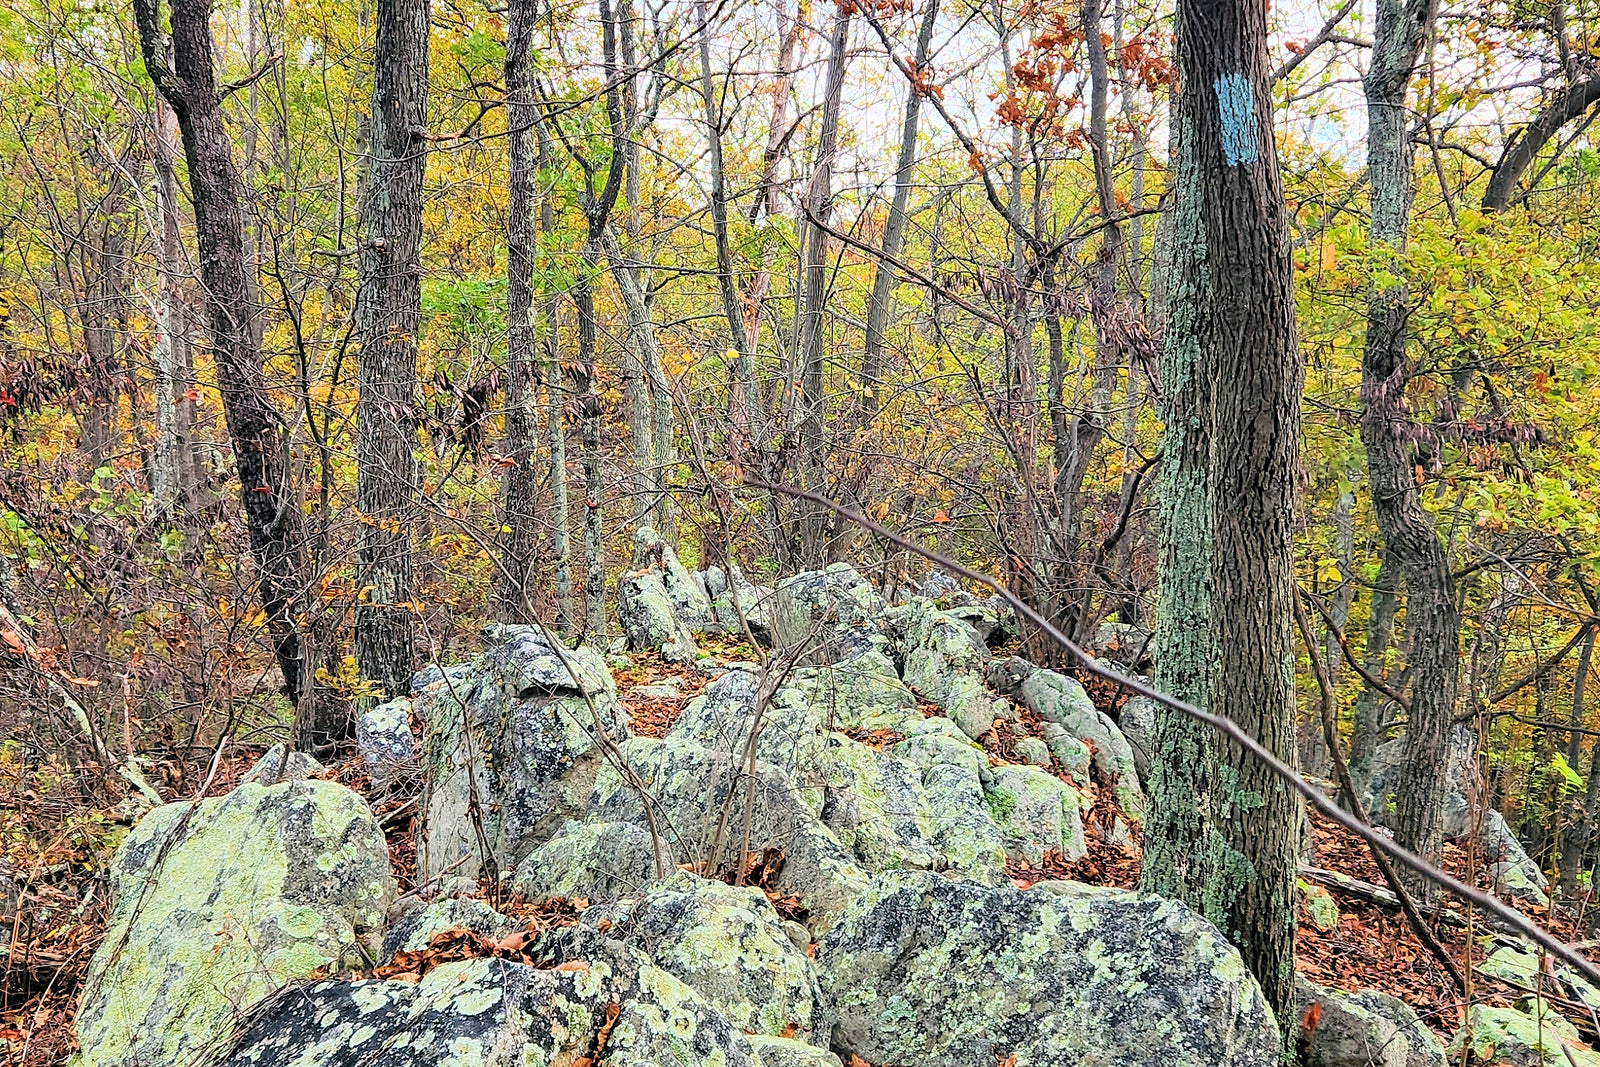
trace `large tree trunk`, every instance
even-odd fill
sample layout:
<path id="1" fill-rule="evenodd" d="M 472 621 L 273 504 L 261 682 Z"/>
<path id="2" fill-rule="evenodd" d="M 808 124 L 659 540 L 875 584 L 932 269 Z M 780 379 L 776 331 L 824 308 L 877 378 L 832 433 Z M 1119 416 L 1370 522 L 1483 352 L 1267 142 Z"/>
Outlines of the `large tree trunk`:
<path id="1" fill-rule="evenodd" d="M 1247 0 L 1179 0 L 1178 160 L 1167 357 L 1168 411 L 1158 683 L 1235 721 L 1286 763 L 1294 760 L 1293 580 L 1290 567 L 1302 373 L 1295 328 L 1291 265 L 1272 123 L 1264 6 Z M 1293 884 L 1301 815 L 1297 794 L 1248 753 L 1202 733 L 1206 729 L 1165 710 L 1159 717 L 1144 865 L 1146 887 L 1182 898 L 1213 918 L 1233 938 L 1277 1014 L 1289 1017 L 1295 930 Z"/>
<path id="2" fill-rule="evenodd" d="M 1436 863 L 1440 857 L 1446 776 L 1442 774 L 1454 712 L 1458 674 L 1459 617 L 1446 551 L 1422 502 L 1405 393 L 1411 370 L 1406 356 L 1409 304 L 1406 285 L 1400 281 L 1371 290 L 1363 362 L 1360 431 L 1368 459 L 1369 481 L 1375 517 L 1387 549 L 1403 573 L 1406 587 L 1406 629 L 1410 639 L 1411 699 L 1397 789 L 1397 810 L 1392 824 L 1399 843 Z M 1374 254 L 1394 257 L 1388 273 L 1399 279 L 1412 195 L 1412 150 L 1406 131 L 1405 95 L 1434 15 L 1436 0 L 1379 0 L 1375 24 L 1373 56 L 1365 81 L 1368 115 L 1368 170 L 1371 188 L 1370 243 Z M 1437 899 L 1437 886 L 1413 874 L 1401 873 L 1424 904 Z"/>
<path id="3" fill-rule="evenodd" d="M 505 424 L 507 469 L 503 491 L 497 598 L 500 616 L 507 622 L 530 622 L 534 616 L 530 600 L 529 579 L 538 542 L 537 402 L 538 370 L 536 325 L 534 321 L 532 282 L 536 252 L 533 204 L 539 163 L 535 126 L 540 121 L 533 87 L 532 36 L 538 16 L 536 0 L 510 0 L 507 16 L 506 73 L 509 174 L 507 287 L 507 401 Z"/>
<path id="4" fill-rule="evenodd" d="M 172 67 L 167 67 L 158 0 L 135 0 L 134 6 L 145 67 L 178 119 L 187 165 L 218 386 L 239 475 L 241 496 L 257 572 L 259 594 L 289 700 L 299 703 L 309 684 L 296 617 L 304 587 L 300 508 L 289 479 L 289 460 L 283 424 L 268 395 L 259 349 L 254 342 L 252 290 L 245 273 L 239 179 L 221 112 L 214 70 L 209 0 L 176 0 L 171 5 Z"/>
<path id="5" fill-rule="evenodd" d="M 376 53 L 367 171 L 362 205 L 357 328 L 360 344 L 360 374 L 357 413 L 357 506 L 361 523 L 358 545 L 357 587 L 363 592 L 355 613 L 354 651 L 362 674 L 390 698 L 408 694 L 413 671 L 412 528 L 418 493 L 416 363 L 420 310 L 422 190 L 425 170 L 429 16 L 429 0 L 379 0 L 376 19 Z"/>

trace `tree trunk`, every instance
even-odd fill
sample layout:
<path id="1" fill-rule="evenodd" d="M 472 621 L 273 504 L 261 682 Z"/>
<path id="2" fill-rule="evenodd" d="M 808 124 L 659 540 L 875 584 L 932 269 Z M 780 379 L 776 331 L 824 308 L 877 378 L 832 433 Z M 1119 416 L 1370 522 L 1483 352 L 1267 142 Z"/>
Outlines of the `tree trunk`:
<path id="1" fill-rule="evenodd" d="M 909 220 L 906 210 L 914 178 L 920 111 L 923 94 L 914 83 L 909 83 L 895 176 L 895 185 L 882 241 L 883 256 L 876 263 L 865 328 L 862 375 L 866 408 L 869 414 L 877 412 L 882 402 L 881 389 L 884 337 L 898 274 L 891 262 L 901 255 Z M 929 0 L 917 36 L 913 64 L 919 75 L 927 64 L 939 6 L 938 0 Z"/>
<path id="2" fill-rule="evenodd" d="M 506 53 L 507 125 L 508 129 L 507 390 L 505 425 L 507 467 L 503 492 L 497 596 L 499 614 L 504 621 L 526 623 L 534 619 L 528 584 L 537 547 L 539 518 L 537 450 L 538 339 L 533 310 L 533 273 L 537 253 L 533 206 L 539 162 L 535 127 L 540 120 L 533 85 L 532 35 L 538 17 L 536 0 L 510 0 L 507 16 Z"/>
<path id="3" fill-rule="evenodd" d="M 1282 761 L 1293 762 L 1295 721 L 1292 546 L 1302 370 L 1296 337 L 1290 251 L 1273 131 L 1264 6 L 1245 0 L 1179 0 L 1179 137 L 1174 256 L 1168 347 L 1169 403 L 1162 610 L 1158 682 L 1235 721 Z M 1292 990 L 1295 907 L 1293 888 L 1302 812 L 1297 795 L 1252 756 L 1164 713 L 1158 717 L 1151 818 L 1146 828 L 1145 885 L 1181 898 L 1214 918 L 1236 943 L 1276 1013 L 1287 1018 Z"/>
<path id="4" fill-rule="evenodd" d="M 187 459 L 191 446 L 182 412 L 186 399 L 186 343 L 182 329 L 182 293 L 178 281 L 181 272 L 179 211 L 172 111 L 158 94 L 154 106 L 152 158 L 153 183 L 159 231 L 156 244 L 159 278 L 153 313 L 157 333 L 153 347 L 157 436 L 152 465 L 152 506 L 156 514 L 166 516 L 187 505 L 193 464 Z"/>
<path id="5" fill-rule="evenodd" d="M 832 181 L 847 55 L 850 15 L 842 6 L 835 15 L 831 36 L 816 164 L 801 205 L 809 217 L 804 265 L 804 301 L 799 344 L 801 388 L 800 433 L 803 455 L 803 484 L 813 491 L 823 491 L 829 462 L 825 447 L 824 425 L 826 412 L 823 324 L 827 286 L 830 239 L 824 227 L 829 223 L 833 204 Z M 817 504 L 799 503 L 798 543 L 793 548 L 796 561 L 806 569 L 825 565 L 832 524 L 831 513 Z"/>
<path id="6" fill-rule="evenodd" d="M 1444 765 L 1455 706 L 1458 669 L 1459 619 L 1446 551 L 1422 502 L 1405 395 L 1410 369 L 1406 355 L 1409 300 L 1403 280 L 1370 291 L 1363 364 L 1360 433 L 1367 452 L 1370 488 L 1377 525 L 1407 584 L 1406 629 L 1410 639 L 1411 699 L 1397 788 L 1397 810 L 1393 823 L 1397 841 L 1433 862 L 1441 857 L 1443 804 L 1448 782 L 1438 769 Z M 1433 20 L 1436 0 L 1379 0 L 1371 63 L 1365 81 L 1368 116 L 1368 169 L 1371 191 L 1370 246 L 1390 256 L 1389 273 L 1399 279 L 1412 196 L 1411 147 L 1406 131 L 1406 95 L 1420 51 Z M 1425 906 L 1438 898 L 1435 884 L 1404 871 L 1401 876 Z"/>
<path id="7" fill-rule="evenodd" d="M 411 533 L 418 494 L 416 364 L 420 311 L 422 200 L 425 167 L 429 15 L 429 0 L 379 0 L 376 18 L 376 54 L 367 173 L 362 207 L 357 328 L 360 345 L 359 393 L 357 407 L 357 507 L 361 523 L 358 542 L 357 587 L 363 592 L 355 613 L 354 647 L 362 677 L 376 683 L 387 699 L 408 694 L 414 666 Z"/>
<path id="8" fill-rule="evenodd" d="M 259 594 L 288 698 L 298 704 L 309 685 L 296 618 L 304 587 L 300 508 L 289 479 L 288 453 L 283 425 L 268 396 L 260 352 L 253 339 L 251 289 L 245 273 L 239 178 L 222 118 L 214 70 L 209 0 L 176 0 L 171 5 L 172 67 L 167 68 L 158 0 L 135 0 L 134 6 L 145 67 L 178 119 L 186 158 L 218 386 L 239 475 L 241 497 L 256 566 Z"/>
<path id="9" fill-rule="evenodd" d="M 1362 656 L 1362 666 L 1372 675 L 1381 677 L 1393 635 L 1398 603 L 1400 572 L 1392 553 L 1385 547 L 1381 552 L 1380 566 L 1371 594 L 1366 638 Z M 1376 748 L 1382 739 L 1387 698 L 1369 686 L 1364 686 L 1356 701 L 1348 767 L 1357 780 L 1364 783 Z"/>

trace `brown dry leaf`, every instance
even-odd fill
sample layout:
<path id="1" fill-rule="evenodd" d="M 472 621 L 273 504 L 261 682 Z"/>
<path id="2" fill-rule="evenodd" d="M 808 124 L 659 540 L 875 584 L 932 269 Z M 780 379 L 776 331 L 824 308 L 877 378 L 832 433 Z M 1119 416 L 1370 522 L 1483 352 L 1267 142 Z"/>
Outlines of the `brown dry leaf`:
<path id="1" fill-rule="evenodd" d="M 499 951 L 516 952 L 521 952 L 530 939 L 530 933 L 525 930 L 513 932 L 494 942 L 494 948 Z"/>
<path id="2" fill-rule="evenodd" d="M 790 1021 L 786 1025 L 780 1036 L 785 1039 L 793 1039 L 798 1031 L 798 1026 L 794 1021 Z"/>
<path id="3" fill-rule="evenodd" d="M 579 961 L 568 961 L 556 965 L 553 969 L 556 971 L 569 972 L 586 972 L 590 970 L 590 966 L 587 962 Z"/>
<path id="4" fill-rule="evenodd" d="M 870 1064 L 858 1055 L 852 1053 L 849 1063 L 849 1067 L 873 1067 Z"/>

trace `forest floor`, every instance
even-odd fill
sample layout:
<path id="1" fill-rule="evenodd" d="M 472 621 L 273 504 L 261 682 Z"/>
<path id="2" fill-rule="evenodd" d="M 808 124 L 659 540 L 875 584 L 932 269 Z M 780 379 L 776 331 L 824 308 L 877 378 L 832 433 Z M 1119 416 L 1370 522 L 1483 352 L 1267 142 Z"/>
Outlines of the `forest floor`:
<path id="1" fill-rule="evenodd" d="M 73 1024 L 77 993 L 110 916 L 102 870 L 129 825 L 114 808 L 96 808 L 77 793 L 81 776 L 55 765 L 24 767 L 14 754 L 0 748 L 0 844 L 25 907 L 8 904 L 14 919 L 0 992 L 0 1067 L 45 1067 L 59 1063 L 76 1048 Z M 1337 926 L 1321 930 L 1302 908 L 1297 946 L 1298 971 L 1320 985 L 1346 990 L 1377 989 L 1404 1000 L 1447 1042 L 1464 1017 L 1464 1007 L 1447 976 L 1395 910 L 1330 885 L 1339 913 Z M 1007 870 L 1022 890 L 1043 879 L 1068 878 L 1099 886 L 1136 889 L 1141 871 L 1138 842 L 1111 844 L 1105 831 L 1120 816 L 1106 796 L 1098 796 L 1084 824 L 1088 854 L 1073 863 L 1051 855 L 1038 868 L 1014 864 Z M 708 681 L 692 669 L 637 655 L 632 670 L 616 672 L 620 698 L 636 734 L 661 737 Z M 387 836 L 399 893 L 415 890 L 416 800 L 377 792 L 358 758 L 335 763 L 325 774 L 369 798 Z M 1320 816 L 1311 817 L 1316 866 L 1376 886 L 1383 881 L 1364 841 Z M 1433 928 L 1457 963 L 1483 961 L 1485 927 L 1438 922 Z M 265 749 L 232 751 L 219 760 L 204 795 L 229 793 Z M 571 922 L 586 901 L 529 909 L 513 900 L 493 903 L 537 928 Z M 1583 916 L 1567 908 L 1523 910 L 1570 943 L 1584 939 Z M 516 952 L 515 946 L 466 943 L 443 940 L 421 960 L 400 961 L 410 967 L 473 954 Z M 1526 995 L 1525 991 L 1474 973 L 1474 1002 L 1512 1004 Z M 1470 870 L 1467 850 L 1447 845 L 1444 866 L 1458 877 L 1484 886 L 1483 872 Z M 748 884 L 762 885 L 781 862 L 781 855 L 753 857 L 744 875 Z M 1013 739 L 983 738 L 992 765 L 1010 761 Z M 1591 1014 L 1564 1012 L 1589 1041 L 1600 1041 L 1600 1026 Z M 1092 679 L 1086 687 L 1106 711 L 1125 698 Z M 900 740 L 885 730 L 855 738 L 880 749 Z M 178 780 L 204 780 L 209 769 L 208 756 L 199 768 L 180 768 Z M 793 903 L 768 891 L 780 913 L 789 911 Z M 677 693 L 665 696 L 662 681 L 676 682 Z M 718 649 L 721 659 L 741 658 L 733 649 Z"/>

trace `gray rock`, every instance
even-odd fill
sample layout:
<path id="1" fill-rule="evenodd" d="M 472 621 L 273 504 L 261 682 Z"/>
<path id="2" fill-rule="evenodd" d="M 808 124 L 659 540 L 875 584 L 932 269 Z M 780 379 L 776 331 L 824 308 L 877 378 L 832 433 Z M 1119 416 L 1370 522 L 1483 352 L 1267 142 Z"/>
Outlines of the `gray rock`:
<path id="1" fill-rule="evenodd" d="M 551 900 L 584 898 L 593 904 L 615 901 L 640 892 L 657 878 L 656 847 L 647 829 L 630 823 L 568 821 L 559 833 L 524 859 L 517 869 L 512 882 L 512 890 L 532 904 Z M 661 840 L 661 862 L 667 872 L 676 870 L 677 862 L 668 840 Z"/>
<path id="2" fill-rule="evenodd" d="M 1303 1019 L 1313 1004 L 1321 1004 L 1320 1018 L 1309 1034 L 1303 1034 L 1304 1051 L 1301 1063 L 1306 1067 L 1445 1067 L 1444 1049 L 1438 1039 L 1401 1000 L 1373 990 L 1351 993 L 1324 988 L 1297 977 L 1295 983 L 1294 1019 Z"/>
<path id="3" fill-rule="evenodd" d="M 748 831 L 748 847 L 753 853 L 776 847 L 786 857 L 775 886 L 796 896 L 819 922 L 862 888 L 866 877 L 851 853 L 820 820 L 825 795 L 821 789 L 801 789 L 787 773 L 761 759 L 749 776 L 743 757 L 711 750 L 684 736 L 670 733 L 666 739 L 633 738 L 622 744 L 621 755 L 642 783 L 659 829 L 679 857 L 726 869 L 736 863 Z M 645 802 L 639 790 L 608 764 L 598 774 L 589 806 L 590 818 L 646 825 Z"/>
<path id="4" fill-rule="evenodd" d="M 877 1063 L 989 1067 L 1014 1055 L 1021 1064 L 1085 1063 L 1191 1067 L 1272 1067 L 1280 1055 L 1279 1034 L 1259 988 L 1235 951 L 1213 927 L 1183 905 L 1156 896 L 1046 882 L 1025 893 L 1008 886 L 990 889 L 921 872 L 879 874 L 871 890 L 847 907 L 819 944 L 817 963 L 836 1015 L 832 1048 Z"/>
<path id="5" fill-rule="evenodd" d="M 403 698 L 359 710 L 356 716 L 356 733 L 357 749 L 370 771 L 375 783 L 382 787 L 401 780 L 417 769 L 418 753 L 411 726 L 411 700 Z"/>
<path id="6" fill-rule="evenodd" d="M 1148 785 L 1151 755 L 1154 749 L 1155 720 L 1157 704 L 1148 697 L 1136 696 L 1124 703 L 1118 713 L 1118 727 L 1130 746 L 1140 782 Z"/>
<path id="7" fill-rule="evenodd" d="M 1035 737 L 1025 737 L 1018 740 L 1014 747 L 1018 758 L 1025 763 L 1049 771 L 1055 766 L 1050 749 L 1045 741 Z M 1083 755 L 1088 755 L 1086 747 Z"/>
<path id="8" fill-rule="evenodd" d="M 628 637 L 628 649 L 636 651 L 659 651 L 668 662 L 693 663 L 700 655 L 694 636 L 695 631 L 705 629 L 712 624 L 711 605 L 700 582 L 684 569 L 673 551 L 652 528 L 643 525 L 635 531 L 632 569 L 618 580 L 618 614 Z"/>
<path id="9" fill-rule="evenodd" d="M 610 672 L 594 649 L 567 650 L 555 645 L 543 629 L 531 627 L 487 627 L 484 633 L 485 652 L 471 664 L 455 667 L 420 687 L 412 704 L 425 723 L 424 752 L 423 832 L 418 841 L 418 878 L 426 884 L 447 873 L 475 878 L 481 869 L 480 830 L 502 871 L 511 869 L 583 808 L 604 754 L 596 732 L 602 728 L 615 739 L 626 735 Z M 593 712 L 579 687 L 580 683 L 593 702 Z"/>
<path id="10" fill-rule="evenodd" d="M 394 981 L 321 982 L 285 993 L 251 1014 L 216 1067 L 267 1065 L 274 1067 L 467 1067 L 563 1067 L 592 1051 L 612 1005 L 619 1009 L 597 1067 L 629 1067 L 675 1063 L 754 1067 L 749 1041 L 687 986 L 620 943 L 575 931 L 555 931 L 546 968 L 495 959 L 476 959 L 442 964 L 414 983 Z"/>
<path id="11" fill-rule="evenodd" d="M 843 1067 L 840 1059 L 828 1050 L 796 1040 L 752 1034 L 749 1039 L 758 1064 L 762 1067 Z"/>
<path id="12" fill-rule="evenodd" d="M 924 610 L 909 626 L 905 637 L 906 649 L 904 677 L 909 687 L 937 705 L 970 737 L 976 739 L 991 730 L 1000 711 L 986 684 L 984 675 L 989 657 L 986 645 L 971 627 L 945 612 Z"/>
<path id="13" fill-rule="evenodd" d="M 239 784 L 253 784 L 269 786 L 287 782 L 302 781 L 323 773 L 326 768 L 309 753 L 290 750 L 286 744 L 277 743 L 267 750 L 249 771 L 240 780 Z"/>
<path id="14" fill-rule="evenodd" d="M 845 662 L 829 666 L 799 668 L 792 673 L 790 683 L 813 709 L 813 718 L 822 730 L 865 729 L 870 730 L 884 728 L 904 733 L 910 722 L 920 719 L 915 696 L 903 682 L 890 659 L 878 647 L 864 651 Z"/>
<path id="15" fill-rule="evenodd" d="M 1069 862 L 1082 858 L 1087 853 L 1081 816 L 1083 798 L 1076 789 L 1037 767 L 1011 764 L 993 769 L 993 784 L 986 795 L 989 808 L 1004 840 L 1007 857 L 1038 867 L 1047 853 L 1056 853 Z"/>
<path id="16" fill-rule="evenodd" d="M 381 959 L 387 961 L 402 951 L 421 951 L 427 949 L 432 938 L 437 934 L 456 929 L 465 929 L 486 939 L 495 940 L 515 930 L 519 924 L 478 899 L 444 898 L 414 911 L 393 926 L 384 934 Z"/>
<path id="17" fill-rule="evenodd" d="M 1483 813 L 1480 837 L 1484 858 L 1489 863 L 1488 874 L 1496 891 L 1514 901 L 1544 907 L 1549 907 L 1548 879 L 1536 861 L 1529 856 L 1499 811 L 1491 809 Z"/>
<path id="18" fill-rule="evenodd" d="M 1505 1007 L 1474 1005 L 1469 1008 L 1467 1022 L 1455 1035 L 1446 1053 L 1450 1063 L 1460 1062 L 1465 1049 L 1470 1047 L 1476 1062 L 1501 1064 L 1507 1067 L 1600 1067 L 1600 1055 L 1583 1045 L 1575 1028 L 1560 1015 L 1549 1009 L 1528 1011 Z"/>
<path id="19" fill-rule="evenodd" d="M 1057 724 L 1091 748 L 1093 755 L 1093 769 L 1101 782 L 1111 788 L 1123 812 L 1137 820 L 1143 818 L 1145 803 L 1132 748 L 1115 723 L 1095 706 L 1076 679 L 1049 670 L 1034 670 L 1020 684 L 1021 699 L 1044 721 Z"/>
<path id="20" fill-rule="evenodd" d="M 685 982 L 742 1031 L 773 1036 L 796 1035 L 808 1041 L 820 1019 L 820 990 L 811 960 L 794 944 L 768 899 L 759 889 L 733 886 L 680 871 L 648 888 L 641 898 L 626 909 L 626 917 L 612 928 L 611 936 L 644 952 L 658 966 Z"/>
<path id="21" fill-rule="evenodd" d="M 394 895 L 386 842 L 363 799 L 339 785 L 317 779 L 266 786 L 246 782 L 225 797 L 158 807 L 137 825 L 117 850 L 110 869 L 112 912 L 108 933 L 91 962 L 79 1000 L 77 1023 L 83 1067 L 125 1067 L 185 1063 L 225 1033 L 238 1011 L 319 968 L 363 965 L 377 954 L 384 915 Z"/>
<path id="22" fill-rule="evenodd" d="M 721 567 L 711 567 L 698 574 L 711 601 L 711 612 L 717 627 L 729 634 L 743 634 L 746 625 L 758 640 L 771 641 L 775 608 L 775 595 L 772 589 L 750 583 L 737 565 L 730 567 L 732 582 Z"/>
<path id="23" fill-rule="evenodd" d="M 821 665 L 843 662 L 881 645 L 882 640 L 877 621 L 884 610 L 883 600 L 864 577 L 846 563 L 836 563 L 821 571 L 807 571 L 779 581 L 775 589 L 773 639 L 778 646 L 812 645 L 804 662 Z"/>

